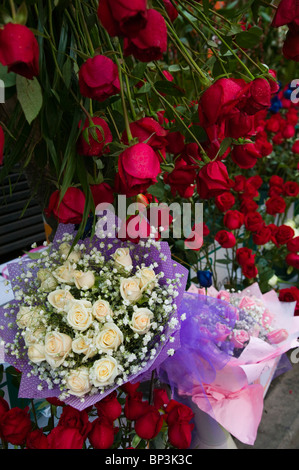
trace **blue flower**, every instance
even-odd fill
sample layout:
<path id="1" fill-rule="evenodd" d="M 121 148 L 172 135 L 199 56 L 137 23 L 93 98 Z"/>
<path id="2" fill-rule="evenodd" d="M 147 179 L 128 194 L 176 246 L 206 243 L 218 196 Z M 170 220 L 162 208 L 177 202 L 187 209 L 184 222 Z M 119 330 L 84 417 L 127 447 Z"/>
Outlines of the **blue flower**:
<path id="1" fill-rule="evenodd" d="M 211 271 L 207 270 L 200 270 L 197 272 L 197 276 L 200 286 L 206 288 L 207 288 L 212 286 L 213 276 Z"/>

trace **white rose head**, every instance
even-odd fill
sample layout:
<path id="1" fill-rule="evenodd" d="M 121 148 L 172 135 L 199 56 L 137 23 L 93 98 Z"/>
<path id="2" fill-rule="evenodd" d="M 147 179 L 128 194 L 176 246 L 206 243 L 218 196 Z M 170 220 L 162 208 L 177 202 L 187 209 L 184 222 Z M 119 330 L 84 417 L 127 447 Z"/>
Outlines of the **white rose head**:
<path id="1" fill-rule="evenodd" d="M 72 349 L 74 353 L 84 355 L 83 362 L 92 357 L 97 353 L 97 349 L 94 344 L 93 339 L 93 337 L 89 337 L 88 335 L 84 335 L 86 336 L 80 334 L 80 335 L 73 340 L 72 345 Z"/>
<path id="2" fill-rule="evenodd" d="M 99 299 L 93 304 L 92 309 L 92 313 L 95 318 L 100 322 L 105 322 L 107 317 L 108 316 L 113 317 L 114 314 L 110 305 L 109 302 L 105 301 L 106 300 Z"/>
<path id="3" fill-rule="evenodd" d="M 142 290 L 142 291 L 150 289 L 151 291 L 155 286 L 156 282 L 156 278 L 157 278 L 154 270 L 150 268 L 141 268 L 138 273 L 138 278 L 140 275 L 140 286 Z"/>
<path id="4" fill-rule="evenodd" d="M 64 361 L 67 356 L 71 350 L 72 346 L 72 338 L 66 334 L 55 331 L 53 331 L 46 334 L 45 341 L 45 358 L 52 368 L 56 368 L 60 366 Z"/>
<path id="5" fill-rule="evenodd" d="M 90 301 L 78 300 L 73 300 L 69 305 L 66 318 L 69 325 L 75 330 L 84 331 L 88 329 L 91 325 L 93 321 L 92 310 Z"/>
<path id="6" fill-rule="evenodd" d="M 140 279 L 136 277 L 132 277 L 130 278 L 124 278 L 121 280 L 120 289 L 120 293 L 123 299 L 131 303 L 137 302 L 142 296 L 142 292 L 140 286 Z"/>
<path id="7" fill-rule="evenodd" d="M 67 308 L 70 303 L 74 298 L 72 294 L 67 290 L 63 289 L 58 289 L 49 293 L 47 298 L 49 302 L 53 307 L 59 311 L 63 311 Z"/>
<path id="8" fill-rule="evenodd" d="M 36 364 L 38 364 L 46 360 L 45 350 L 45 346 L 43 344 L 37 343 L 29 346 L 27 351 L 28 357 L 30 361 Z"/>
<path id="9" fill-rule="evenodd" d="M 92 387 L 89 376 L 89 372 L 88 368 L 83 366 L 77 369 L 71 371 L 67 374 L 66 379 L 66 385 L 70 394 L 76 396 L 81 397 L 89 393 Z"/>
<path id="10" fill-rule="evenodd" d="M 106 322 L 103 327 L 95 339 L 95 345 L 99 351 L 100 350 L 104 352 L 111 351 L 116 351 L 121 344 L 122 344 L 124 339 L 123 334 L 116 324 L 112 322 Z"/>
<path id="11" fill-rule="evenodd" d="M 65 263 L 57 268 L 53 271 L 53 276 L 61 283 L 70 285 L 74 285 L 74 271 L 72 263 L 69 262 L 71 261 L 66 261 Z"/>
<path id="12" fill-rule="evenodd" d="M 59 252 L 63 259 L 65 259 L 72 263 L 77 263 L 81 258 L 81 254 L 79 250 L 75 247 L 71 252 L 71 246 L 69 243 L 65 242 L 59 246 Z"/>
<path id="13" fill-rule="evenodd" d="M 95 277 L 92 271 L 83 272 L 83 271 L 76 270 L 74 273 L 74 281 L 77 288 L 83 290 L 87 290 L 93 287 L 95 283 Z"/>
<path id="14" fill-rule="evenodd" d="M 118 248 L 112 256 L 114 260 L 114 263 L 115 267 L 120 268 L 132 268 L 132 259 L 130 253 L 129 248 Z"/>
<path id="15" fill-rule="evenodd" d="M 134 311 L 134 312 L 130 323 L 129 323 L 132 330 L 136 333 L 140 335 L 144 335 L 145 334 L 150 330 L 151 326 L 151 321 L 154 317 L 153 312 L 152 312 L 147 308 L 139 308 Z"/>
<path id="16" fill-rule="evenodd" d="M 102 388 L 108 385 L 113 384 L 116 377 L 119 374 L 118 363 L 112 356 L 107 356 L 95 361 L 91 369 L 91 373 L 90 374 L 92 383 L 95 387 Z"/>

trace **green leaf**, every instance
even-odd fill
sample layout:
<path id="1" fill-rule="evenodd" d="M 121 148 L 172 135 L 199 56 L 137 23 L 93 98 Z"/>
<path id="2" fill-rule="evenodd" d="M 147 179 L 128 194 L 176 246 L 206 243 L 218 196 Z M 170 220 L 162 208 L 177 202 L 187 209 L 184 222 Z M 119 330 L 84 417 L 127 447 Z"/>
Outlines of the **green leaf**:
<path id="1" fill-rule="evenodd" d="M 38 81 L 35 76 L 32 81 L 18 74 L 16 78 L 17 96 L 28 123 L 31 124 L 33 120 L 37 117 L 42 107 L 43 101 L 43 97 L 41 87 Z"/>
<path id="2" fill-rule="evenodd" d="M 16 15 L 15 22 L 19 24 L 26 25 L 28 17 L 28 12 L 26 4 L 26 2 L 22 2 L 22 3 L 18 9 Z"/>
<path id="3" fill-rule="evenodd" d="M 227 150 L 231 144 L 232 143 L 232 139 L 228 137 L 227 138 L 223 138 L 225 139 L 221 142 L 219 151 L 218 155 L 219 157 L 223 155 Z"/>
<path id="4" fill-rule="evenodd" d="M 0 78 L 4 83 L 5 87 L 8 88 L 16 85 L 16 74 L 12 72 L 8 72 L 7 69 L 7 67 L 0 64 Z"/>
<path id="5" fill-rule="evenodd" d="M 165 193 L 165 187 L 163 183 L 161 182 L 159 182 L 154 185 L 150 186 L 147 191 L 150 194 L 157 197 L 159 200 L 163 198 Z"/>
<path id="6" fill-rule="evenodd" d="M 172 96 L 185 96 L 185 91 L 181 88 L 176 85 L 172 82 L 161 80 L 163 81 L 156 81 L 155 86 L 156 90 L 167 95 Z"/>
<path id="7" fill-rule="evenodd" d="M 247 31 L 244 31 L 236 35 L 236 41 L 239 46 L 245 48 L 251 48 L 257 45 L 258 44 L 263 33 L 262 29 L 256 26 L 253 26 L 252 28 Z"/>

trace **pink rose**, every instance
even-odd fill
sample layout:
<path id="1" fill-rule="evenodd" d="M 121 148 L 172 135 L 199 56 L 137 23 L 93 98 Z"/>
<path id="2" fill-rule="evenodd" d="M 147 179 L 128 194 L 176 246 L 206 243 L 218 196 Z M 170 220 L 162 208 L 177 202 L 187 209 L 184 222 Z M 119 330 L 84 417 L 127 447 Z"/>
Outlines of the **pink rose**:
<path id="1" fill-rule="evenodd" d="M 278 329 L 280 330 L 275 330 L 268 334 L 267 337 L 271 344 L 278 344 L 284 341 L 288 338 L 288 332 L 284 329 Z"/>
<path id="2" fill-rule="evenodd" d="M 230 300 L 230 293 L 228 291 L 222 290 L 220 291 L 219 292 L 217 296 L 218 299 L 223 300 L 229 302 Z"/>
<path id="3" fill-rule="evenodd" d="M 239 303 L 239 308 L 250 308 L 255 306 L 255 303 L 253 299 L 247 296 L 244 296 L 241 300 L 240 305 Z"/>
<path id="4" fill-rule="evenodd" d="M 249 341 L 249 334 L 244 330 L 236 330 L 233 332 L 232 341 L 233 345 L 237 348 L 243 348 L 245 343 L 248 341 Z"/>
<path id="5" fill-rule="evenodd" d="M 223 341 L 229 336 L 231 332 L 230 328 L 226 325 L 220 322 L 217 322 L 216 325 L 216 332 L 218 333 L 217 337 L 217 341 Z"/>

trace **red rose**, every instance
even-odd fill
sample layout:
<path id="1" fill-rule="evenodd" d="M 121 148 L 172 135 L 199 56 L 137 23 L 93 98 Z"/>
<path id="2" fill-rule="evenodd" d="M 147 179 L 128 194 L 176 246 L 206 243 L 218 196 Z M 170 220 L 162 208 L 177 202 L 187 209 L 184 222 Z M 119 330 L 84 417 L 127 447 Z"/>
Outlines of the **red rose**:
<path id="1" fill-rule="evenodd" d="M 170 400 L 169 399 L 167 392 L 165 389 L 154 389 L 153 397 L 154 405 L 158 410 L 163 408 L 164 406 L 168 404 Z"/>
<path id="2" fill-rule="evenodd" d="M 168 438 L 170 443 L 175 447 L 181 449 L 185 449 L 189 448 L 191 443 L 192 437 L 192 431 L 194 427 L 194 424 L 190 422 L 194 416 L 193 412 L 189 407 L 174 400 L 171 400 L 166 408 L 166 421 L 168 425 Z"/>
<path id="3" fill-rule="evenodd" d="M 294 136 L 296 132 L 295 126 L 291 124 L 287 124 L 284 128 L 282 132 L 282 134 L 285 139 L 289 139 L 293 137 L 295 137 Z"/>
<path id="4" fill-rule="evenodd" d="M 84 442 L 84 438 L 81 434 L 77 428 L 71 428 L 60 426 L 58 426 L 51 430 L 47 437 L 49 449 L 82 449 Z"/>
<path id="5" fill-rule="evenodd" d="M 13 72 L 23 76 L 28 79 L 32 79 L 39 74 L 39 48 L 37 40 L 31 30 L 24 25 L 9 23 L 0 28 L 0 60 L 1 64 L 8 67 L 8 72 Z"/>
<path id="6" fill-rule="evenodd" d="M 154 119 L 150 117 L 146 117 L 138 120 L 130 124 L 130 128 L 133 138 L 137 138 L 140 143 L 146 143 L 154 149 L 156 150 L 165 148 L 167 144 L 166 135 L 167 137 L 167 131 Z M 122 136 L 122 141 L 127 145 L 129 144 L 126 131 L 125 130 Z"/>
<path id="7" fill-rule="evenodd" d="M 254 263 L 255 255 L 253 255 L 252 250 L 249 248 L 245 247 L 241 247 L 236 250 L 236 259 L 239 265 L 240 264 L 242 266 L 246 264 L 252 264 Z"/>
<path id="8" fill-rule="evenodd" d="M 299 251 L 299 236 L 294 237 L 294 238 L 287 242 L 287 250 L 294 253 L 298 253 Z"/>
<path id="9" fill-rule="evenodd" d="M 285 58 L 289 60 L 292 60 L 298 62 L 299 60 L 299 30 L 297 29 L 291 29 L 293 30 L 289 30 L 286 36 L 283 47 L 282 51 Z"/>
<path id="10" fill-rule="evenodd" d="M 184 146 L 184 147 L 181 153 L 180 158 L 182 158 L 187 164 L 196 166 L 197 162 L 201 160 L 200 150 L 198 144 L 194 143 L 190 143 L 185 145 Z M 173 153 L 175 152 L 171 152 L 169 153 Z"/>
<path id="11" fill-rule="evenodd" d="M 252 133 L 254 129 L 254 117 L 238 110 L 229 115 L 229 119 L 227 119 L 225 123 L 226 127 L 226 131 L 225 132 L 227 137 L 230 137 L 236 139 L 243 138 Z"/>
<path id="12" fill-rule="evenodd" d="M 258 274 L 258 271 L 254 263 L 247 263 L 242 266 L 242 273 L 246 278 L 251 279 L 255 278 Z"/>
<path id="13" fill-rule="evenodd" d="M 134 396 L 136 393 L 140 385 L 140 382 L 133 383 L 129 382 L 127 382 L 121 386 L 121 389 L 126 393 L 131 396 Z"/>
<path id="14" fill-rule="evenodd" d="M 252 199 L 248 198 L 249 197 L 246 197 L 242 198 L 242 201 L 240 205 L 240 212 L 243 212 L 241 213 L 246 214 L 250 212 L 256 212 L 256 211 L 258 208 L 258 203 Z"/>
<path id="15" fill-rule="evenodd" d="M 4 441 L 8 442 L 14 445 L 22 445 L 25 443 L 27 436 L 31 430 L 32 426 L 29 413 L 29 407 L 24 408 L 26 409 L 21 409 L 17 407 L 12 408 L 2 415 L 1 420 L 1 433 L 3 437 Z"/>
<path id="16" fill-rule="evenodd" d="M 296 154 L 299 154 L 299 140 L 296 140 L 293 145 L 292 148 L 292 152 Z"/>
<path id="17" fill-rule="evenodd" d="M 279 226 L 275 234 L 275 238 L 276 242 L 280 245 L 284 245 L 294 237 L 295 233 L 292 227 L 291 227 L 287 225 L 283 225 Z"/>
<path id="18" fill-rule="evenodd" d="M 171 2 L 170 0 L 163 0 L 164 5 L 168 15 L 171 21 L 171 22 L 175 21 L 175 20 L 178 16 L 178 11 L 175 7 Z"/>
<path id="19" fill-rule="evenodd" d="M 257 245 L 263 245 L 267 243 L 271 240 L 272 236 L 272 232 L 270 228 L 266 226 L 262 226 L 260 229 L 253 234 L 253 242 Z"/>
<path id="20" fill-rule="evenodd" d="M 236 243 L 236 239 L 233 233 L 223 230 L 221 230 L 217 232 L 215 236 L 215 240 L 224 248 L 232 248 Z"/>
<path id="21" fill-rule="evenodd" d="M 95 405 L 99 417 L 102 416 L 106 417 L 109 421 L 113 422 L 114 421 L 121 415 L 122 411 L 122 407 L 117 398 L 117 393 L 118 392 L 114 391 L 107 396 L 97 403 Z"/>
<path id="22" fill-rule="evenodd" d="M 291 266 L 296 269 L 299 269 L 299 255 L 295 253 L 289 253 L 286 257 L 286 263 L 290 266 Z"/>
<path id="23" fill-rule="evenodd" d="M 269 181 L 269 183 L 270 187 L 275 186 L 279 186 L 277 187 L 283 188 L 284 182 L 283 178 L 277 175 L 272 175 Z"/>
<path id="24" fill-rule="evenodd" d="M 200 99 L 198 108 L 200 124 L 205 128 L 217 123 L 217 121 L 227 116 L 234 108 L 239 103 L 240 99 L 244 92 L 245 83 L 243 80 L 222 78 L 212 84 L 202 95 Z"/>
<path id="25" fill-rule="evenodd" d="M 67 224 L 77 224 L 81 222 L 84 211 L 85 203 L 85 196 L 83 192 L 79 189 L 74 187 L 69 187 L 63 197 L 61 202 L 59 202 L 60 198 L 60 192 L 61 191 L 57 190 L 51 195 L 48 207 L 46 208 L 45 213 L 49 218 L 52 214 L 60 223 Z"/>
<path id="26" fill-rule="evenodd" d="M 154 185 L 160 172 L 160 162 L 154 150 L 148 145 L 143 143 L 139 143 L 128 148 L 119 155 L 118 166 L 119 172 L 118 174 L 126 194 L 128 197 L 137 195 L 147 190 L 149 186 Z"/>
<path id="27" fill-rule="evenodd" d="M 141 29 L 142 29 L 146 26 L 147 18 L 147 4 L 146 0 L 133 0 L 128 3 L 126 0 L 100 0 L 98 8 L 98 18 L 111 37 L 118 36 L 124 36 L 133 37 L 137 35 Z"/>
<path id="28" fill-rule="evenodd" d="M 289 288 L 281 289 L 279 292 L 279 300 L 283 302 L 297 302 L 296 304 L 295 311 L 295 315 L 299 315 L 299 290 L 297 287 L 293 286 Z"/>
<path id="29" fill-rule="evenodd" d="M 295 20 L 299 26 L 299 6 L 297 0 L 281 0 L 276 11 L 274 18 L 271 25 L 272 26 L 277 28 L 278 27 L 286 25 L 294 21 Z"/>
<path id="30" fill-rule="evenodd" d="M 2 397 L 0 395 L 0 420 L 2 416 L 10 409 L 9 406 L 8 402 Z"/>
<path id="31" fill-rule="evenodd" d="M 256 212 L 251 212 L 247 214 L 246 213 L 244 222 L 245 224 L 246 230 L 253 232 L 257 232 L 259 230 L 263 227 L 264 223 L 263 219 L 260 213 Z"/>
<path id="32" fill-rule="evenodd" d="M 249 90 L 247 96 L 247 100 L 245 106 L 241 109 L 249 115 L 253 115 L 262 110 L 267 109 L 271 106 L 271 89 L 270 84 L 267 79 L 263 78 L 255 78 L 250 84 Z"/>
<path id="33" fill-rule="evenodd" d="M 233 184 L 233 188 L 236 192 L 241 193 L 244 191 L 246 184 L 247 179 L 246 178 L 244 175 L 237 175 L 234 179 Z"/>
<path id="34" fill-rule="evenodd" d="M 285 183 L 283 188 L 284 194 L 285 196 L 292 197 L 296 197 L 299 193 L 299 186 L 297 182 L 294 182 L 290 181 Z"/>
<path id="35" fill-rule="evenodd" d="M 243 213 L 242 213 L 237 210 L 230 210 L 226 212 L 226 213 L 223 220 L 224 226 L 231 230 L 239 229 L 243 224 L 244 222 L 244 217 Z"/>
<path id="36" fill-rule="evenodd" d="M 42 429 L 36 429 L 28 434 L 27 436 L 26 443 L 26 448 L 29 449 L 48 449 L 48 440 L 46 435 L 44 434 Z"/>
<path id="37" fill-rule="evenodd" d="M 100 203 L 105 203 L 112 204 L 114 200 L 114 190 L 108 183 L 102 182 L 103 183 L 92 185 L 90 185 L 90 189 L 92 194 L 95 206 L 96 208 Z"/>
<path id="38" fill-rule="evenodd" d="M 217 207 L 221 212 L 225 212 L 232 208 L 233 207 L 235 203 L 235 199 L 234 195 L 230 192 L 227 191 L 215 197 L 215 203 Z"/>
<path id="39" fill-rule="evenodd" d="M 110 58 L 102 55 L 97 55 L 92 58 L 87 59 L 80 68 L 79 73 L 79 82 L 80 92 L 83 96 L 102 102 L 114 95 L 120 93 L 120 84 L 118 72 L 118 68 Z"/>
<path id="40" fill-rule="evenodd" d="M 205 199 L 209 199 L 219 195 L 226 191 L 230 189 L 230 182 L 228 174 L 226 167 L 223 163 L 219 161 L 207 163 L 199 172 L 197 179 L 197 190 L 200 198 Z"/>
<path id="41" fill-rule="evenodd" d="M 174 155 L 177 155 L 183 152 L 185 148 L 185 137 L 180 132 L 176 131 L 174 132 L 169 132 L 166 137 L 167 142 L 166 151 Z"/>
<path id="42" fill-rule="evenodd" d="M 3 155 L 4 151 L 5 137 L 4 132 L 1 126 L 0 127 L 0 167 L 3 163 Z"/>
<path id="43" fill-rule="evenodd" d="M 279 186 L 274 186 L 270 187 L 268 192 L 268 196 L 271 198 L 279 196 L 283 193 L 283 188 L 277 187 Z"/>
<path id="44" fill-rule="evenodd" d="M 145 413 L 149 406 L 149 405 L 148 401 L 143 401 L 142 398 L 142 394 L 141 392 L 137 392 L 133 395 L 127 395 L 124 408 L 124 413 L 127 419 L 131 421 L 132 421 L 136 420 Z"/>
<path id="45" fill-rule="evenodd" d="M 56 406 L 64 406 L 64 402 L 63 402 L 55 397 L 49 397 L 46 399 L 51 405 Z"/>
<path id="46" fill-rule="evenodd" d="M 260 153 L 261 157 L 265 157 L 271 154 L 273 150 L 273 145 L 267 139 L 267 135 L 266 137 L 265 133 L 259 133 L 256 137 L 255 141 L 255 145 L 258 152 Z"/>
<path id="47" fill-rule="evenodd" d="M 89 418 L 88 413 L 84 410 L 80 411 L 70 406 L 65 406 L 62 411 L 62 413 L 59 419 L 58 426 L 61 426 L 65 428 L 74 428 L 78 429 L 78 430 L 85 440 L 91 428 L 91 423 L 89 422 Z"/>
<path id="48" fill-rule="evenodd" d="M 92 117 L 92 124 L 87 117 L 86 119 L 77 143 L 77 150 L 79 155 L 88 156 L 102 156 L 103 151 L 107 151 L 104 147 L 113 140 L 111 132 L 108 125 L 105 120 L 99 117 Z"/>
<path id="49" fill-rule="evenodd" d="M 163 416 L 159 412 L 154 406 L 149 405 L 145 413 L 138 418 L 135 423 L 135 431 L 137 435 L 143 439 L 148 440 L 155 438 L 161 430 L 163 423 Z"/>
<path id="50" fill-rule="evenodd" d="M 247 144 L 234 146 L 234 147 L 231 153 L 231 157 L 234 163 L 240 167 L 240 168 L 247 169 L 254 167 L 256 163 L 258 158 L 261 158 L 261 155 L 257 149 L 256 145 L 252 143 Z"/>
<path id="51" fill-rule="evenodd" d="M 172 195 L 174 196 L 178 193 L 182 198 L 187 198 L 192 197 L 194 192 L 195 186 L 196 173 L 192 166 L 190 166 L 183 160 L 176 160 L 175 167 L 171 173 L 166 173 L 164 176 L 164 182 L 170 186 Z"/>
<path id="52" fill-rule="evenodd" d="M 132 38 L 124 38 L 124 52 L 125 56 L 133 55 L 138 60 L 142 62 L 148 62 L 162 59 L 164 53 L 167 49 L 167 29 L 165 21 L 162 15 L 157 11 L 153 9 L 147 9 L 147 22 L 145 28 L 140 31 L 136 37 Z"/>
<path id="53" fill-rule="evenodd" d="M 94 449 L 109 449 L 113 445 L 114 439 L 114 431 L 113 424 L 105 417 L 101 416 L 92 422 L 92 428 L 88 436 L 89 440 L 91 444 Z"/>
<path id="54" fill-rule="evenodd" d="M 279 213 L 284 213 L 286 208 L 286 203 L 282 197 L 278 196 L 274 197 L 272 197 L 267 200 L 266 203 L 266 210 L 267 214 L 274 215 L 278 214 Z"/>
<path id="55" fill-rule="evenodd" d="M 255 189 L 259 189 L 262 186 L 263 182 L 262 178 L 258 175 L 254 175 L 254 176 L 248 178 L 246 184 L 246 185 L 250 185 L 254 187 Z"/>

